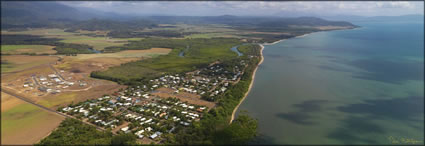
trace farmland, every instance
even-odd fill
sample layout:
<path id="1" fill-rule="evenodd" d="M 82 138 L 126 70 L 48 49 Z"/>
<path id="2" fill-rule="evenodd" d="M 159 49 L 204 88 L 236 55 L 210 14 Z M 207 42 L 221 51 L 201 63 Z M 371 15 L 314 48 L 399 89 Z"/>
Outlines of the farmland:
<path id="1" fill-rule="evenodd" d="M 129 40 L 141 40 L 138 38 L 127 38 L 129 39 L 123 38 L 117 38 L 111 39 L 107 37 L 103 36 L 108 32 L 90 31 L 67 32 L 66 32 L 62 29 L 30 29 L 32 30 L 20 31 L 2 31 L 1 34 L 4 35 L 30 35 L 41 36 L 46 38 L 50 38 L 63 39 L 59 41 L 65 43 L 71 43 L 88 45 L 93 47 L 93 49 L 98 50 L 102 50 L 106 47 L 115 46 L 120 46 L 128 43 Z"/>
<path id="2" fill-rule="evenodd" d="M 4 73 L 21 71 L 27 69 L 44 64 L 51 63 L 55 62 L 57 59 L 56 57 L 50 56 L 34 56 L 18 55 L 14 55 L 12 56 L 2 56 L 1 61 L 1 72 Z"/>
<path id="3" fill-rule="evenodd" d="M 199 33 L 197 34 L 193 34 L 185 36 L 185 38 L 216 38 L 220 37 L 229 38 L 237 38 L 241 37 L 233 34 L 227 33 Z"/>
<path id="4" fill-rule="evenodd" d="M 78 36 L 74 35 L 72 36 L 68 36 L 58 37 L 63 39 L 65 39 L 60 42 L 68 43 L 85 44 L 92 46 L 93 46 L 93 49 L 98 50 L 102 50 L 107 47 L 114 46 L 120 46 L 128 43 L 128 40 L 138 40 L 137 38 L 127 39 L 119 39 L 117 38 L 111 39 L 107 37 L 100 37 L 82 36 Z"/>
<path id="5" fill-rule="evenodd" d="M 31 144 L 35 143 L 41 139 L 46 136 L 54 129 L 55 129 L 64 118 L 55 114 L 50 113 L 35 106 L 22 101 L 3 92 L 1 94 L 2 107 L 1 114 L 2 114 L 1 133 L 2 144 Z"/>
<path id="6" fill-rule="evenodd" d="M 2 53 L 9 54 L 19 54 L 26 53 L 43 54 L 55 54 L 56 52 L 57 51 L 53 50 L 54 46 L 42 45 L 2 45 L 1 48 Z"/>
<path id="7" fill-rule="evenodd" d="M 142 50 L 127 50 L 114 53 L 93 54 L 82 54 L 75 57 L 77 59 L 81 60 L 99 58 L 143 58 L 141 57 L 148 58 L 155 57 L 159 55 L 164 55 L 168 54 L 171 50 L 172 49 L 164 48 L 150 48 L 152 49 Z"/>

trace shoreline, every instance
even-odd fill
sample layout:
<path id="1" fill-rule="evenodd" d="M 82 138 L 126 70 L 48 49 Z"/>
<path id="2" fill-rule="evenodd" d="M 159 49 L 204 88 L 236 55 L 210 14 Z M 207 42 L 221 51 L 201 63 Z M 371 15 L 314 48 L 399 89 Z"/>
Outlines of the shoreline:
<path id="1" fill-rule="evenodd" d="M 263 63 L 264 59 L 263 53 L 264 47 L 264 45 L 273 45 L 280 42 L 287 40 L 288 39 L 283 39 L 270 43 L 265 43 L 259 44 L 261 48 L 260 52 L 261 58 L 260 62 L 258 64 L 254 70 L 254 73 L 253 71 L 251 82 L 249 86 L 248 90 L 244 95 L 244 96 L 240 101 L 239 103 L 235 108 L 232 113 L 231 118 L 229 124 L 231 124 L 235 118 L 236 111 L 237 111 L 239 107 L 243 102 L 246 98 L 251 90 L 254 82 L 256 73 L 259 66 Z M 304 35 L 293 37 L 295 38 L 300 37 L 304 37 L 312 33 L 308 33 L 306 34 L 302 34 Z"/>
<path id="2" fill-rule="evenodd" d="M 232 113 L 231 118 L 229 124 L 231 124 L 235 118 L 236 111 L 237 111 L 239 107 L 243 102 L 246 98 L 251 90 L 252 87 L 255 79 L 256 72 L 259 66 L 263 63 L 264 59 L 263 53 L 264 47 L 264 45 L 273 45 L 291 38 L 286 38 L 288 39 L 283 39 L 270 43 L 265 43 L 259 44 L 261 48 L 260 52 L 261 58 L 260 62 L 258 64 L 254 70 L 254 73 L 253 71 L 251 82 L 249 86 L 248 90 L 244 95 L 244 96 L 240 101 L 238 105 L 236 106 Z M 316 32 L 311 32 L 302 35 L 293 37 L 294 38 L 299 38 L 307 36 Z M 361 27 L 357 27 L 355 28 L 349 28 L 352 29 L 356 29 Z M 340 30 L 350 30 L 348 29 L 337 29 Z M 335 31 L 333 30 L 326 30 L 329 31 Z M 317 31 L 320 32 L 322 31 Z"/>
<path id="3" fill-rule="evenodd" d="M 287 39 L 283 39 L 270 43 L 263 43 L 259 45 L 273 45 L 286 40 L 289 39 L 293 39 L 291 38 L 285 38 Z M 316 33 L 314 32 L 309 32 L 311 33 L 307 33 L 299 36 L 292 37 L 295 38 L 299 38 L 307 36 L 313 33 Z"/>
<path id="4" fill-rule="evenodd" d="M 263 44 L 259 44 L 261 48 L 260 53 L 261 59 L 259 63 L 257 65 L 253 72 L 251 82 L 249 86 L 248 90 L 244 95 L 244 97 L 240 100 L 239 104 L 235 107 L 232 113 L 231 120 L 230 118 L 230 123 L 229 123 L 230 125 L 233 121 L 235 117 L 236 112 L 239 107 L 246 98 L 249 93 L 250 92 L 254 82 L 256 73 L 258 68 L 263 62 L 264 58 L 263 54 L 264 46 Z M 282 41 L 281 39 L 280 41 Z"/>

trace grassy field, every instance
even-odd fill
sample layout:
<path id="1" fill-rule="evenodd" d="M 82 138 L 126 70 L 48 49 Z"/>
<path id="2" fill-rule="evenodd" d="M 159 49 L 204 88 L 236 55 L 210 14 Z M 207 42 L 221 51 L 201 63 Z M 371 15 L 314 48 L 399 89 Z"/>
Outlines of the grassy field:
<path id="1" fill-rule="evenodd" d="M 57 127 L 64 118 L 56 114 L 50 113 L 35 106 L 24 102 L 16 98 L 2 92 L 1 95 L 2 105 L 1 134 L 2 144 L 23 144 L 27 145 L 29 144 L 33 144 L 37 142 Z"/>
<path id="2" fill-rule="evenodd" d="M 75 58 L 81 60 L 97 58 L 109 57 L 112 58 L 129 58 L 152 57 L 156 57 L 154 56 L 169 54 L 167 53 L 171 52 L 171 49 L 165 48 L 151 48 L 153 49 L 145 50 L 127 50 L 114 53 L 110 53 L 94 54 L 81 54 L 76 56 Z"/>
<path id="3" fill-rule="evenodd" d="M 85 44 L 92 46 L 96 50 L 102 50 L 106 47 L 115 46 L 120 46 L 128 43 L 128 40 L 138 40 L 137 38 L 125 39 L 119 39 L 113 38 L 115 39 L 111 39 L 104 37 L 99 37 L 81 36 L 64 36 L 59 38 L 65 39 L 60 42 L 68 43 Z"/>
<path id="4" fill-rule="evenodd" d="M 102 50 L 106 47 L 115 46 L 120 46 L 128 43 L 128 41 L 133 40 L 139 40 L 142 38 L 128 38 L 112 39 L 104 37 L 95 37 L 84 35 L 87 34 L 101 34 L 103 35 L 107 33 L 105 32 L 91 31 L 81 31 L 76 33 L 70 32 L 65 32 L 64 30 L 60 29 L 34 29 L 32 30 L 12 32 L 10 31 L 1 31 L 2 34 L 15 34 L 36 35 L 41 36 L 49 38 L 55 38 L 64 39 L 60 41 L 66 43 L 84 44 L 88 45 L 93 46 L 94 49 L 98 50 Z"/>
<path id="5" fill-rule="evenodd" d="M 64 58 L 64 62 L 56 66 L 60 69 L 65 69 L 65 70 L 73 68 L 83 68 L 79 70 L 86 70 L 85 66 L 89 64 L 97 64 L 102 66 L 102 68 L 107 68 L 113 66 L 117 66 L 121 64 L 133 61 L 150 58 L 156 57 L 160 55 L 165 55 L 172 51 L 170 50 L 172 49 L 162 48 L 151 48 L 153 49 L 143 50 L 127 50 L 113 53 L 91 54 L 80 54 L 76 56 L 65 56 Z M 88 68 L 86 69 L 90 70 L 92 69 Z"/>
<path id="6" fill-rule="evenodd" d="M 48 36 L 62 36 L 75 35 L 74 33 L 64 32 L 64 30 L 60 29 L 30 29 L 32 30 L 20 31 L 1 31 L 1 34 L 27 34 L 31 35 Z"/>
<path id="7" fill-rule="evenodd" d="M 194 34 L 185 36 L 185 38 L 216 38 L 220 37 L 227 38 L 239 38 L 240 36 L 235 35 L 228 33 L 201 33 L 199 34 Z"/>
<path id="8" fill-rule="evenodd" d="M 56 52 L 57 51 L 53 50 L 54 46 L 42 45 L 1 45 L 1 53 L 4 54 L 18 54 L 27 53 L 44 54 L 55 54 Z"/>
<path id="9" fill-rule="evenodd" d="M 39 104 L 49 108 L 64 104 L 73 102 L 76 98 L 77 94 L 76 92 L 72 92 L 70 93 L 62 94 L 58 96 L 42 98 L 44 99 L 36 103 Z"/>
<path id="10" fill-rule="evenodd" d="M 1 59 L 1 73 L 14 72 L 23 70 L 40 65 L 45 64 L 52 63 L 56 61 L 57 59 L 57 57 L 49 56 L 34 56 L 18 55 L 14 55 L 12 56 L 2 56 Z"/>
<path id="11" fill-rule="evenodd" d="M 226 32 L 233 32 L 238 30 L 231 29 L 230 27 L 224 25 L 218 24 L 200 25 L 182 24 L 177 24 L 175 25 L 163 25 L 166 26 L 172 26 L 174 27 L 166 28 L 158 28 L 144 29 L 144 31 L 151 31 L 166 30 L 184 32 L 194 32 L 207 33 Z"/>

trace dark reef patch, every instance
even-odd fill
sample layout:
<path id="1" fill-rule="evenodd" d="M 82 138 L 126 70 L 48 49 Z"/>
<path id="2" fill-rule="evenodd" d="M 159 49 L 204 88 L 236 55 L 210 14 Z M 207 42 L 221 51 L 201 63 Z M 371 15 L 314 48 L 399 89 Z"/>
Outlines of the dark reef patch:
<path id="1" fill-rule="evenodd" d="M 409 97 L 389 99 L 383 99 L 365 100 L 364 103 L 350 104 L 346 106 L 338 107 L 337 110 L 347 113 L 354 114 L 364 114 L 369 115 L 376 118 L 390 118 L 398 120 L 402 120 L 407 121 L 412 120 L 416 121 L 415 117 L 419 115 L 424 115 L 424 97 L 411 96 Z"/>
<path id="2" fill-rule="evenodd" d="M 308 100 L 310 101 L 305 101 L 299 104 L 294 104 L 293 106 L 298 109 L 298 110 L 294 112 L 280 113 L 276 114 L 277 117 L 290 121 L 297 124 L 310 125 L 314 124 L 316 123 L 310 120 L 313 119 L 312 113 L 321 111 L 321 104 L 327 103 L 329 101 L 325 100 Z"/>

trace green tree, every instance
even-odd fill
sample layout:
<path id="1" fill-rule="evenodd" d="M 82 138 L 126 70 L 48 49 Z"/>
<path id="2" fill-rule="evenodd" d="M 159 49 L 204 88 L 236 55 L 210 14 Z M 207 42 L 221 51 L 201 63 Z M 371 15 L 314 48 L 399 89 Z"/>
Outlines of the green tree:
<path id="1" fill-rule="evenodd" d="M 136 136 L 134 134 L 130 133 L 125 133 L 127 134 L 120 134 L 113 137 L 112 136 L 111 144 L 114 145 L 132 145 L 136 144 Z"/>

